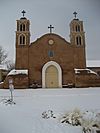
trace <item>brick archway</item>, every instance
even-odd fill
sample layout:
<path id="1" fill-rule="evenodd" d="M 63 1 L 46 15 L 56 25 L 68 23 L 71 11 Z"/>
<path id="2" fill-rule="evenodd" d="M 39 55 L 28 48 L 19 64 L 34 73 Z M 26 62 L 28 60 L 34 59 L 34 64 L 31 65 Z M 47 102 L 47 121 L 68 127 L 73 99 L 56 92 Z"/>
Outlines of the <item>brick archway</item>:
<path id="1" fill-rule="evenodd" d="M 43 66 L 42 71 L 42 88 L 47 88 L 50 86 L 48 85 L 47 84 L 48 81 L 46 80 L 49 80 L 50 75 L 52 79 L 53 77 L 55 81 L 54 85 L 55 83 L 54 87 L 56 87 L 57 88 L 61 88 L 62 86 L 62 72 L 61 68 L 59 64 L 53 61 L 49 61 L 51 62 L 48 62 Z M 53 74 L 51 74 L 51 71 L 53 71 Z M 53 88 L 53 86 L 52 87 L 50 84 L 51 88 Z M 54 82 L 52 80 L 49 81 Z M 57 82 L 59 83 L 56 83 Z"/>

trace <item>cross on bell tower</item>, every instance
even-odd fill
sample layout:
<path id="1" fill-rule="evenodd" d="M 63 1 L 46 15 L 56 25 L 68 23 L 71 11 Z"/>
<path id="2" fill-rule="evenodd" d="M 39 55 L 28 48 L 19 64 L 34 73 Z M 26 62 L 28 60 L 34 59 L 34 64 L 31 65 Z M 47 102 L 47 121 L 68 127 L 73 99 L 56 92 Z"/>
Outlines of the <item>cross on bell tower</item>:
<path id="1" fill-rule="evenodd" d="M 23 18 L 26 12 L 23 10 L 21 13 L 23 14 Z"/>
<path id="2" fill-rule="evenodd" d="M 77 12 L 72 13 L 74 14 L 75 20 L 77 16 Z"/>
<path id="3" fill-rule="evenodd" d="M 50 29 L 50 33 L 52 33 L 52 29 L 55 28 L 51 25 L 47 28 Z"/>

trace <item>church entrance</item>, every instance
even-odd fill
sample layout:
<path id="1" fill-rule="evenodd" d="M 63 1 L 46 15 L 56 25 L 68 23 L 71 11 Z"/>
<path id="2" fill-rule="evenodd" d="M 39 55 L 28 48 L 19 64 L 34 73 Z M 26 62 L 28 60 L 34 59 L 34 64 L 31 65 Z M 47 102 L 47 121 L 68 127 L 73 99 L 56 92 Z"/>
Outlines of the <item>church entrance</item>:
<path id="1" fill-rule="evenodd" d="M 45 85 L 46 83 L 46 88 L 58 88 L 59 87 L 58 80 L 58 71 L 56 67 L 52 65 L 48 67 L 45 72 L 45 83 L 46 81 Z"/>
<path id="2" fill-rule="evenodd" d="M 42 88 L 61 88 L 62 86 L 62 70 L 59 64 L 53 61 L 50 61 L 48 62 L 43 66 L 42 71 Z"/>

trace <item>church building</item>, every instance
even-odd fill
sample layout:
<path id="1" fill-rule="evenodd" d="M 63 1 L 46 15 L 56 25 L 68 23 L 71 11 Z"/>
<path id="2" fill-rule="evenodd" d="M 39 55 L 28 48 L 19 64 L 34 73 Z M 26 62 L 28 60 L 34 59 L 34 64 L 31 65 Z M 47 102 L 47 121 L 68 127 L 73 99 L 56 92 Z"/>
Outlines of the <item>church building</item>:
<path id="1" fill-rule="evenodd" d="M 74 18 L 71 20 L 70 25 L 70 42 L 69 42 L 65 39 L 57 34 L 53 33 L 52 30 L 54 28 L 51 24 L 48 28 L 50 29 L 50 33 L 46 34 L 45 34 L 33 42 L 30 42 L 30 20 L 29 20 L 24 16 L 25 12 L 26 11 L 22 11 L 23 15 L 18 21 L 17 19 L 16 36 L 16 44 L 15 42 L 16 48 L 16 55 L 15 70 L 12 70 L 8 75 L 4 83 L 4 88 L 7 88 L 9 84 L 9 79 L 13 79 L 13 81 L 15 88 L 30 88 L 28 87 L 35 88 L 53 88 L 74 87 L 83 87 L 96 86 L 100 86 L 100 76 L 94 71 L 86 67 L 86 57 L 85 46 L 86 48 L 85 39 L 85 34 L 83 25 L 83 21 L 79 20 L 76 15 L 78 14 L 76 12 L 72 13 L 74 14 Z"/>

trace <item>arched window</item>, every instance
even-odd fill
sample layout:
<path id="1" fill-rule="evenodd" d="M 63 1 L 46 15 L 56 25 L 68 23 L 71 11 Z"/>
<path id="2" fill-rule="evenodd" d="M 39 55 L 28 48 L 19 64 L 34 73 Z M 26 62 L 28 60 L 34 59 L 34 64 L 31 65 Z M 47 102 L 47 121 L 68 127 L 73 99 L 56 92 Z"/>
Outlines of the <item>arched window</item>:
<path id="1" fill-rule="evenodd" d="M 50 50 L 49 52 L 48 50 L 48 55 L 49 57 L 53 57 L 54 56 L 54 52 Z"/>
<path id="2" fill-rule="evenodd" d="M 25 24 L 23 24 L 23 31 L 25 31 Z"/>
<path id="3" fill-rule="evenodd" d="M 78 25 L 76 25 L 76 32 L 80 32 L 80 26 Z"/>
<path id="4" fill-rule="evenodd" d="M 25 31 L 25 24 L 21 24 L 20 27 L 20 31 Z"/>
<path id="5" fill-rule="evenodd" d="M 20 26 L 20 31 L 22 31 L 22 23 Z"/>
<path id="6" fill-rule="evenodd" d="M 19 39 L 20 46 L 21 45 L 25 45 L 25 36 L 23 35 L 21 35 Z"/>
<path id="7" fill-rule="evenodd" d="M 81 45 L 82 43 L 81 38 L 82 37 L 78 36 L 76 38 L 76 43 L 77 45 Z"/>

